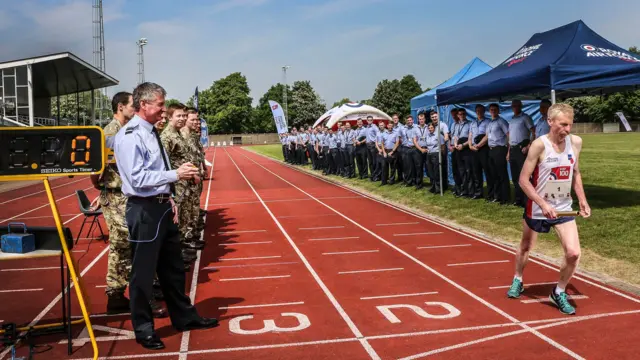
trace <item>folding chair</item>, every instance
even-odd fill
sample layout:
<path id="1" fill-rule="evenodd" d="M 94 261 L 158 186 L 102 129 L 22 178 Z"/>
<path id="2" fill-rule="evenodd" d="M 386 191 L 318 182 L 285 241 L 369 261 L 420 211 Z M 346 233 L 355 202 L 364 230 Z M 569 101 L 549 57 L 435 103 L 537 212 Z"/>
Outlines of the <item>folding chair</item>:
<path id="1" fill-rule="evenodd" d="M 90 236 L 92 230 L 95 224 L 97 224 L 101 235 L 100 239 L 102 239 L 106 242 L 105 236 L 102 229 L 98 218 L 102 215 L 102 210 L 100 209 L 94 211 L 90 211 L 91 203 L 83 190 L 76 190 L 76 195 L 78 200 L 79 206 L 81 212 L 84 216 L 83 222 L 79 231 L 76 239 L 74 244 L 77 244 L 81 236 L 85 224 L 91 217 L 91 221 L 87 236 Z"/>

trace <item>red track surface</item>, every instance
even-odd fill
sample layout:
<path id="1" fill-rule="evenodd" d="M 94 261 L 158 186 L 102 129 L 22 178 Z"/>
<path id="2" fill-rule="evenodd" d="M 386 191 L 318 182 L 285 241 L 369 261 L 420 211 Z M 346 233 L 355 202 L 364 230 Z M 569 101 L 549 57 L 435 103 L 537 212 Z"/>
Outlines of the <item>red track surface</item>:
<path id="1" fill-rule="evenodd" d="M 202 202 L 209 209 L 205 231 L 208 242 L 198 261 L 197 272 L 187 274 L 189 291 L 202 315 L 221 318 L 220 328 L 177 334 L 166 318 L 155 323 L 167 347 L 162 353 L 141 349 L 130 336 L 131 325 L 127 316 L 100 317 L 105 309 L 104 287 L 106 267 L 106 248 L 102 242 L 82 240 L 75 249 L 89 251 L 73 253 L 80 263 L 91 304 L 94 328 L 99 339 L 100 355 L 112 358 L 223 359 L 321 359 L 516 358 L 520 359 L 615 358 L 636 358 L 640 347 L 640 336 L 635 325 L 640 319 L 640 298 L 608 288 L 595 281 L 578 275 L 567 291 L 576 296 L 577 316 L 563 316 L 545 300 L 553 285 L 558 276 L 556 267 L 536 260 L 525 271 L 525 284 L 532 284 L 518 301 L 507 299 L 505 294 L 512 277 L 514 256 L 510 250 L 329 183 L 240 148 L 222 148 L 208 151 L 208 160 L 214 162 L 213 181 L 206 182 Z M 27 324 L 37 317 L 40 322 L 60 317 L 59 302 L 49 311 L 43 311 L 59 293 L 59 271 L 52 269 L 7 272 L 1 270 L 55 267 L 58 259 L 42 259 L 0 263 L 0 320 Z M 29 225 L 53 225 L 48 206 L 37 208 L 47 202 L 41 186 L 0 195 L 0 223 L 15 216 Z M 81 223 L 73 190 L 90 188 L 88 179 L 71 184 L 66 178 L 53 184 L 61 213 L 75 235 Z M 66 346 L 60 336 L 46 340 L 54 348 L 34 358 L 66 358 Z M 92 357 L 89 341 L 75 340 L 73 359 Z M 7 290 L 44 288 L 31 292 L 1 292 Z M 125 330 L 120 334 L 107 333 L 108 328 Z M 75 338 L 81 336 L 82 326 L 74 328 Z M 96 190 L 88 189 L 89 198 L 96 195 Z M 5 204 L 12 198 L 34 194 Z M 74 314 L 79 315 L 79 307 L 74 303 Z"/>

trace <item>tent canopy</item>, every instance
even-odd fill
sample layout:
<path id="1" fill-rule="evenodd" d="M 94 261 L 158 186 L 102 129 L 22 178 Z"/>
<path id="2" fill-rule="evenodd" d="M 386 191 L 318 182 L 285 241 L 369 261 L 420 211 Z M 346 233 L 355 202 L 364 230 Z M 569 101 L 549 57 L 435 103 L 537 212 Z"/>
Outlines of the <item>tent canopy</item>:
<path id="1" fill-rule="evenodd" d="M 535 34 L 517 51 L 493 69 L 471 80 L 446 88 L 436 90 L 438 105 L 484 101 L 502 101 L 507 97 L 514 99 L 534 99 L 547 98 L 553 89 L 559 98 L 600 94 L 635 88 L 640 84 L 640 59 L 602 37 L 591 29 L 583 21 L 579 20 L 545 32 Z"/>
<path id="2" fill-rule="evenodd" d="M 387 122 L 393 120 L 390 116 L 384 112 L 370 105 L 359 103 L 350 102 L 344 104 L 337 109 L 326 122 L 326 126 L 329 128 L 333 128 L 338 122 L 348 122 L 352 125 L 356 125 L 358 117 L 366 121 L 367 116 L 371 116 L 376 124 L 380 121 Z"/>
<path id="3" fill-rule="evenodd" d="M 462 68 L 454 75 L 447 80 L 435 87 L 411 99 L 410 103 L 412 116 L 416 117 L 418 113 L 425 112 L 436 106 L 436 91 L 439 89 L 443 89 L 474 78 L 492 69 L 493 68 L 477 57 L 475 57 Z"/>

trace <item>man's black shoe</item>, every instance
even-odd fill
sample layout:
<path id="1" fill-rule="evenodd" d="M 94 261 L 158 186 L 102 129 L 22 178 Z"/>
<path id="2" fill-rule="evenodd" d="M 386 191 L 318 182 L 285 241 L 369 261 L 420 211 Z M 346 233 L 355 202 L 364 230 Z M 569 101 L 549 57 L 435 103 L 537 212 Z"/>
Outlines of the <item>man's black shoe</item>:
<path id="1" fill-rule="evenodd" d="M 165 348 L 165 346 L 163 342 L 155 334 L 142 338 L 136 338 L 136 343 L 141 344 L 144 348 L 152 350 L 160 350 Z"/>
<path id="2" fill-rule="evenodd" d="M 107 314 L 112 315 L 118 314 L 129 313 L 130 311 L 130 304 L 129 299 L 124 296 L 124 294 L 117 293 L 110 296 L 108 296 L 107 309 Z"/>
<path id="3" fill-rule="evenodd" d="M 181 332 L 184 331 L 197 330 L 211 328 L 215 327 L 219 325 L 218 320 L 214 318 L 202 318 L 188 323 L 182 327 L 176 327 L 176 330 Z"/>

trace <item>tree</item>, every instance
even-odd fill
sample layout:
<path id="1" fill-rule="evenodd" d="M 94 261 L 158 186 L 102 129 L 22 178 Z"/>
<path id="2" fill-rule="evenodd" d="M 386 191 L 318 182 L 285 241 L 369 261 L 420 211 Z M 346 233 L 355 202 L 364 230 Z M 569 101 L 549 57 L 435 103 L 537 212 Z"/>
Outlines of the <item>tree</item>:
<path id="1" fill-rule="evenodd" d="M 246 78 L 239 72 L 235 72 L 222 79 L 217 80 L 207 89 L 200 92 L 199 97 L 199 108 L 200 114 L 207 122 L 210 134 L 233 133 L 239 133 L 251 128 L 252 108 L 252 99 L 249 95 L 250 91 Z M 193 98 L 191 98 L 187 104 L 193 104 Z"/>
<path id="2" fill-rule="evenodd" d="M 371 105 L 381 110 L 390 115 L 394 113 L 402 113 L 406 106 L 400 81 L 396 79 L 392 80 L 385 79 L 378 83 L 371 100 Z"/>
<path id="3" fill-rule="evenodd" d="M 275 132 L 277 131 L 270 106 L 268 101 L 270 100 L 278 102 L 282 106 L 284 106 L 283 101 L 284 84 L 279 83 L 270 87 L 265 94 L 261 97 L 257 106 L 253 111 L 252 128 L 252 132 Z M 291 89 L 289 85 L 287 85 L 287 92 L 290 93 Z M 288 119 L 287 119 L 287 125 L 292 122 Z"/>
<path id="4" fill-rule="evenodd" d="M 413 75 L 409 74 L 404 76 L 400 81 L 400 85 L 404 102 L 404 106 L 401 111 L 401 116 L 405 116 L 411 113 L 411 109 L 410 102 L 413 97 L 419 95 L 423 92 L 421 86 Z"/>
<path id="5" fill-rule="evenodd" d="M 291 101 L 288 107 L 289 126 L 311 125 L 326 111 L 326 106 L 311 85 L 310 81 L 295 81 L 291 91 Z"/>
<path id="6" fill-rule="evenodd" d="M 60 119 L 65 119 L 70 120 L 72 124 L 81 125 L 91 125 L 91 92 L 91 91 L 78 93 L 78 98 L 79 102 L 76 101 L 76 94 L 63 95 L 59 97 L 60 105 Z M 103 103 L 102 118 L 108 121 L 114 116 L 111 107 L 111 99 L 96 91 L 95 114 L 95 118 L 100 120 L 100 108 L 99 103 L 101 98 Z M 58 98 L 54 97 L 51 100 L 51 112 L 50 117 L 58 117 L 57 99 Z M 76 120 L 79 114 L 79 118 Z"/>
<path id="7" fill-rule="evenodd" d="M 171 105 L 178 104 L 182 103 L 179 100 L 171 98 L 172 99 L 169 99 L 165 100 L 165 105 L 167 108 Z"/>
<path id="8" fill-rule="evenodd" d="M 347 103 L 351 102 L 352 101 L 348 98 L 344 98 L 340 100 L 336 102 L 335 101 L 331 108 L 339 107 L 340 106 Z"/>

